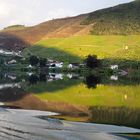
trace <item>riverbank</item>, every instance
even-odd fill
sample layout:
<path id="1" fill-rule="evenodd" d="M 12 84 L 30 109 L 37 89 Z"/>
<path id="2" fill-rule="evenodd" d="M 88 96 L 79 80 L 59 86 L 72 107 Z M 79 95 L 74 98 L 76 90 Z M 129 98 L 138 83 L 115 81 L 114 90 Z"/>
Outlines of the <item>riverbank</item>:
<path id="1" fill-rule="evenodd" d="M 127 140 L 127 137 L 123 136 L 123 134 L 133 134 L 140 133 L 140 130 L 136 129 L 118 126 L 106 125 L 97 124 L 85 123 L 71 122 L 54 119 L 49 118 L 50 115 L 57 115 L 56 113 L 39 111 L 24 110 L 4 109 L 0 109 L 0 139 L 8 139 L 13 140 L 11 139 L 18 140 L 24 139 L 37 140 L 65 140 L 63 139 L 72 140 L 94 140 L 92 139 L 101 140 L 99 139 L 108 140 L 112 140 L 116 139 Z"/>

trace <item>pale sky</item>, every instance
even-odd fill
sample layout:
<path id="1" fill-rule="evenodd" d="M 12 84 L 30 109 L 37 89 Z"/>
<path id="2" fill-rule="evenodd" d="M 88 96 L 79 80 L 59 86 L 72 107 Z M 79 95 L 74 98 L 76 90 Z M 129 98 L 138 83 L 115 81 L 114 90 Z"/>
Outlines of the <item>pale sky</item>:
<path id="1" fill-rule="evenodd" d="M 28 25 L 28 26 L 37 24 L 51 19 L 77 15 L 94 11 L 98 9 L 100 9 L 112 6 L 117 5 L 121 3 L 124 3 L 132 1 L 133 0 L 0 0 L 0 29 L 7 26 L 17 24 L 21 24 Z"/>

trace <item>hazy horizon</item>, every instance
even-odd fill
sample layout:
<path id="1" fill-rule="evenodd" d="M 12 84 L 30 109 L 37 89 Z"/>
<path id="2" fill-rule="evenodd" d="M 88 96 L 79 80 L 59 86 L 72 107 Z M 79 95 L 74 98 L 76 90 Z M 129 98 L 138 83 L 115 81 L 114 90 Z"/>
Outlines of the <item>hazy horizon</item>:
<path id="1" fill-rule="evenodd" d="M 36 25 L 36 24 L 52 19 L 57 18 L 61 18 L 70 16 L 74 16 L 94 11 L 100 9 L 106 8 L 108 7 L 117 5 L 122 3 L 126 3 L 134 0 L 101 0 L 103 1 L 99 3 L 98 0 L 77 0 L 77 2 L 73 1 L 75 0 L 70 0 L 66 2 L 65 0 L 23 0 L 25 1 L 21 0 L 0 0 L 0 21 L 1 19 L 0 28 L 1 29 L 7 26 L 13 25 L 20 24 L 28 26 Z"/>

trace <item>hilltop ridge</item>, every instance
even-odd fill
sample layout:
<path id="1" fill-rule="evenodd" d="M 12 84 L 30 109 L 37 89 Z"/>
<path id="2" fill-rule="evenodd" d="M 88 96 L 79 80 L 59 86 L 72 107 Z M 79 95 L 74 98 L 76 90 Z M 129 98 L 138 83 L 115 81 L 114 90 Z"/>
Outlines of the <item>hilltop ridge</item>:
<path id="1" fill-rule="evenodd" d="M 54 38 L 63 38 L 67 37 L 80 35 L 81 36 L 90 34 L 95 35 L 139 35 L 140 33 L 140 0 L 135 0 L 135 1 L 128 3 L 123 4 L 108 8 L 85 14 L 73 17 L 69 17 L 65 18 L 55 19 L 48 21 L 42 23 L 35 26 L 30 27 L 26 27 L 18 29 L 10 30 L 1 30 L 0 33 L 0 47 L 5 47 L 5 44 L 2 38 L 6 35 L 10 36 L 15 37 L 15 41 L 16 43 L 16 38 L 20 39 L 26 43 L 24 44 L 33 44 L 41 40 L 41 39 Z M 23 48 L 25 47 L 20 47 Z"/>

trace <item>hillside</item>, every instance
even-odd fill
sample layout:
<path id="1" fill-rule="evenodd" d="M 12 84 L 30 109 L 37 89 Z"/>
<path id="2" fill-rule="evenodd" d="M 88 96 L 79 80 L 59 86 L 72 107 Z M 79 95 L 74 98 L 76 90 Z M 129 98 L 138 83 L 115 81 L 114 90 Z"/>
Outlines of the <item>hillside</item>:
<path id="1" fill-rule="evenodd" d="M 86 56 L 90 54 L 94 54 L 98 56 L 98 58 L 107 60 L 109 62 L 114 64 L 114 59 L 118 59 L 116 63 L 120 63 L 123 65 L 131 66 L 130 63 L 138 65 L 137 61 L 140 61 L 140 37 L 139 35 L 127 36 L 105 35 L 100 36 L 94 35 L 83 35 L 81 36 L 74 36 L 66 38 L 62 38 L 44 39 L 38 42 L 33 46 L 26 49 L 24 51 L 25 56 L 28 56 L 29 53 L 31 53 L 41 57 L 51 58 L 57 60 L 67 62 L 81 62 Z M 127 61 L 129 63 L 124 63 Z M 127 50 L 126 48 L 127 45 Z"/>
<path id="2" fill-rule="evenodd" d="M 80 24 L 86 17 L 86 15 L 79 15 L 81 16 L 65 18 L 61 19 L 56 19 L 45 22 L 35 26 L 29 27 L 27 27 L 21 30 L 2 30 L 0 34 L 4 32 L 4 33 L 9 34 L 16 36 L 29 43 L 33 43 L 38 41 L 44 37 L 46 36 L 51 37 L 59 36 L 62 37 L 66 37 L 72 35 L 73 35 L 78 32 L 84 29 L 85 28 L 87 28 L 87 25 L 80 25 Z"/>
<path id="3" fill-rule="evenodd" d="M 133 64 L 135 67 L 140 59 L 139 55 L 140 49 L 140 45 L 139 41 L 140 35 L 131 36 L 131 34 L 140 34 L 140 12 L 139 14 L 140 6 L 140 0 L 139 0 L 125 4 L 119 5 L 114 7 L 96 11 L 92 13 L 88 14 L 81 15 L 74 17 L 69 17 L 60 19 L 56 19 L 48 21 L 32 27 L 24 27 L 23 29 L 11 30 L 2 30 L 0 33 L 0 48 L 11 50 L 24 50 L 24 54 L 26 57 L 30 53 L 43 57 L 50 58 L 66 62 L 81 62 L 87 55 L 92 54 L 96 54 L 99 58 L 107 60 L 107 62 L 112 63 L 116 62 L 117 58 L 117 63 L 121 63 L 122 66 L 128 67 L 132 67 Z M 105 36 L 86 35 L 91 34 L 101 34 Z M 127 36 L 118 35 L 114 37 L 114 34 L 127 34 Z M 30 48 L 25 49 L 23 48 L 29 47 Z"/>
<path id="4" fill-rule="evenodd" d="M 23 25 L 14 25 L 6 27 L 2 30 L 7 31 L 11 31 L 24 29 L 26 27 Z"/>
<path id="5" fill-rule="evenodd" d="M 133 2 L 129 2 L 131 3 L 124 4 L 109 8 L 97 11 L 94 12 L 89 14 L 87 18 L 82 22 L 83 25 L 87 25 L 95 23 L 94 24 L 93 28 L 92 26 L 91 34 L 102 35 L 112 34 L 123 35 L 136 34 L 140 34 L 140 0 L 136 0 Z"/>
<path id="6" fill-rule="evenodd" d="M 101 10 L 96 11 L 91 13 L 81 15 L 74 17 L 70 17 L 59 19 L 54 19 L 40 24 L 35 26 L 30 27 L 18 28 L 17 31 L 14 27 L 14 30 L 4 30 L 0 31 L 0 39 L 1 37 L 3 32 L 9 35 L 9 34 L 17 37 L 26 42 L 31 43 L 31 44 L 39 41 L 43 38 L 59 38 L 68 37 L 76 35 L 98 34 L 110 35 L 111 34 L 119 34 L 123 35 L 130 34 L 140 34 L 140 0 L 136 0 L 136 1 L 124 4 L 109 8 Z"/>

